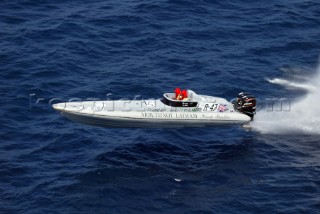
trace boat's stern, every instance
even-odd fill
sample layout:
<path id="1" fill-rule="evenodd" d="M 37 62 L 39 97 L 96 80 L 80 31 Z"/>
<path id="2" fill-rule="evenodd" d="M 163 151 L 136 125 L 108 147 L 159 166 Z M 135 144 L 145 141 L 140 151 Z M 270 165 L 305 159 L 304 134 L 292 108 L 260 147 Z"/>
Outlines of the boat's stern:
<path id="1" fill-rule="evenodd" d="M 246 92 L 242 92 L 238 94 L 237 98 L 236 98 L 231 101 L 233 105 L 235 110 L 248 116 L 253 120 L 254 116 L 256 113 L 256 98 L 251 94 Z"/>

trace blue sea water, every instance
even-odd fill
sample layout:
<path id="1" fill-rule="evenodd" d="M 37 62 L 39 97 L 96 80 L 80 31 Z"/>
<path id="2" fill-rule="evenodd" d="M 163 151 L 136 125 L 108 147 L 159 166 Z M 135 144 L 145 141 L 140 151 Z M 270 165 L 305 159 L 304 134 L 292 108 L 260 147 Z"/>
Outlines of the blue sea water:
<path id="1" fill-rule="evenodd" d="M 6 0 L 0 3 L 0 126 L 0 213 L 320 213 L 320 136 L 316 133 L 301 132 L 269 133 L 244 129 L 238 126 L 206 128 L 168 129 L 119 129 L 92 127 L 70 122 L 53 110 L 49 104 L 52 100 L 130 98 L 140 95 L 144 98 L 156 98 L 176 87 L 189 88 L 201 94 L 214 95 L 231 99 L 241 91 L 250 91 L 260 100 L 274 97 L 299 99 L 305 96 L 307 92 L 275 85 L 266 79 L 297 76 L 301 78 L 315 75 L 320 49 L 320 2 L 316 0 L 224 1 L 210 0 L 158 0 L 88 1 Z"/>

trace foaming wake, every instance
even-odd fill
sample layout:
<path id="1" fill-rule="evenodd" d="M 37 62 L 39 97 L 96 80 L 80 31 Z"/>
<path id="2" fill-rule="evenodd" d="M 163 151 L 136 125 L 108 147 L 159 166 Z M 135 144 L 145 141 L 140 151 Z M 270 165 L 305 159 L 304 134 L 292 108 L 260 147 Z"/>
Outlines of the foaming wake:
<path id="1" fill-rule="evenodd" d="M 286 111 L 272 111 L 264 110 L 258 111 L 252 124 L 252 128 L 257 131 L 264 133 L 273 134 L 320 134 L 320 90 L 319 92 L 320 84 L 320 66 L 317 70 L 316 75 L 311 78 L 306 82 L 300 83 L 299 82 L 282 79 L 275 79 L 269 80 L 270 83 L 277 84 L 287 87 L 299 89 L 303 89 L 307 91 L 306 95 L 298 101 L 290 104 L 290 108 Z"/>
<path id="2" fill-rule="evenodd" d="M 284 86 L 287 88 L 304 89 L 302 90 L 310 91 L 314 91 L 318 88 L 317 87 L 309 83 L 303 83 L 295 82 L 283 79 L 277 78 L 273 79 L 267 79 L 270 83 L 277 84 Z"/>

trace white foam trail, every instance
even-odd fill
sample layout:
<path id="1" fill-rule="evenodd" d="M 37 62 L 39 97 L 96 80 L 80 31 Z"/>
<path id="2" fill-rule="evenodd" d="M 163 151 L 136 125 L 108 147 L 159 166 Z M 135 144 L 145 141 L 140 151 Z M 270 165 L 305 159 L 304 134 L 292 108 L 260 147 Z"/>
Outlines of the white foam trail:
<path id="1" fill-rule="evenodd" d="M 296 83 L 281 79 L 275 79 L 270 81 L 271 83 L 278 84 L 285 86 L 295 87 L 307 89 L 308 93 L 300 100 L 295 103 L 291 103 L 289 111 L 270 111 L 264 110 L 258 111 L 252 124 L 253 129 L 262 133 L 275 134 L 320 134 L 320 107 L 319 109 L 320 101 L 320 66 L 317 70 L 317 75 L 313 77 L 310 81 L 302 85 Z"/>
<path id="2" fill-rule="evenodd" d="M 273 78 L 275 79 L 266 79 L 271 83 L 281 85 L 287 87 L 296 88 L 305 90 L 310 91 L 314 91 L 318 88 L 317 87 L 311 84 L 307 83 L 300 83 L 287 80 L 278 78 Z"/>

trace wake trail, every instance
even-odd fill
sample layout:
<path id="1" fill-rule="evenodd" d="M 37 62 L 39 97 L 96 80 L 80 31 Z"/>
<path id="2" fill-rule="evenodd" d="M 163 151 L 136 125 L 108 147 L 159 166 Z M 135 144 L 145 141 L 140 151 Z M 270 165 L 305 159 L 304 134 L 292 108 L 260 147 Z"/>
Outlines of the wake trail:
<path id="1" fill-rule="evenodd" d="M 320 87 L 320 65 L 316 71 L 316 75 L 312 77 L 307 81 L 303 83 L 282 79 L 276 78 L 268 81 L 271 83 L 281 85 L 281 86 L 299 89 L 303 89 L 307 91 L 307 93 L 303 98 L 298 101 L 294 103 L 290 103 L 290 108 L 286 111 L 278 111 L 274 110 L 272 111 L 264 110 L 258 111 L 254 121 L 252 122 L 252 126 L 253 130 L 263 133 L 270 134 L 320 134 L 320 113 L 319 109 L 320 93 L 319 89 Z"/>
<path id="2" fill-rule="evenodd" d="M 300 83 L 283 79 L 277 78 L 273 78 L 275 79 L 267 79 L 268 82 L 291 88 L 302 89 L 308 91 L 314 91 L 318 88 L 317 87 L 309 83 Z"/>

